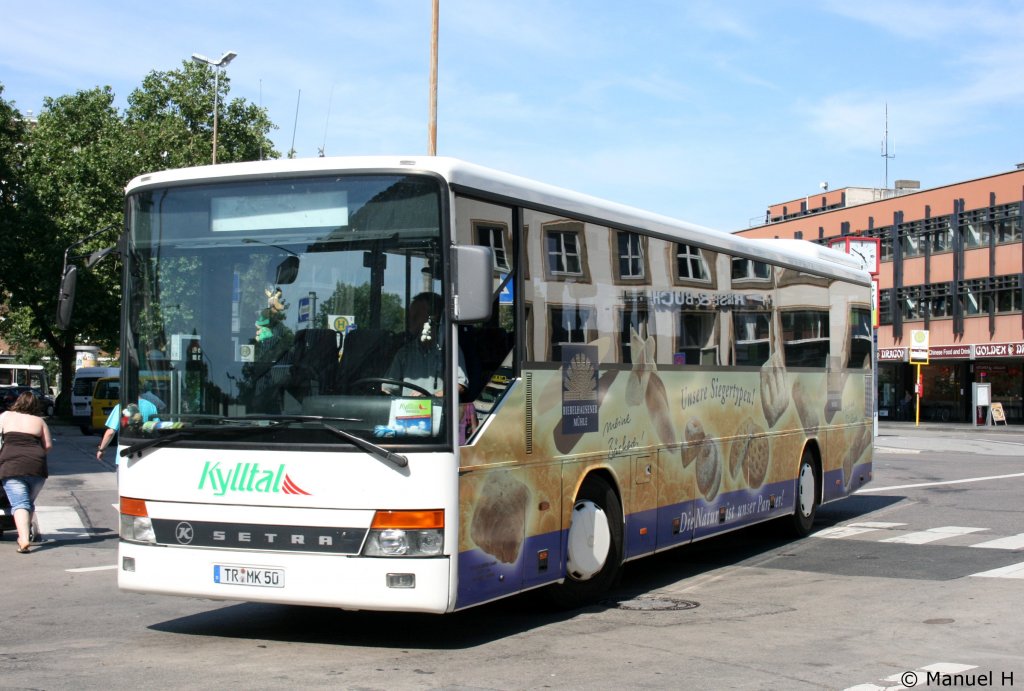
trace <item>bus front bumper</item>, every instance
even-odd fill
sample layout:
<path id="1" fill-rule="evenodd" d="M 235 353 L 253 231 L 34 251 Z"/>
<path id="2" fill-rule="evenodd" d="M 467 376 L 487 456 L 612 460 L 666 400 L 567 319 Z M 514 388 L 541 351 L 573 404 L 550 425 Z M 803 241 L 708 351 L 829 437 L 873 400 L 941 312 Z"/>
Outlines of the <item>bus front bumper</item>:
<path id="1" fill-rule="evenodd" d="M 118 564 L 118 585 L 121 590 L 229 600 L 334 607 L 341 609 L 441 613 L 449 611 L 450 557 L 431 558 L 369 557 L 279 552 L 241 551 L 200 548 L 156 546 L 120 541 Z"/>

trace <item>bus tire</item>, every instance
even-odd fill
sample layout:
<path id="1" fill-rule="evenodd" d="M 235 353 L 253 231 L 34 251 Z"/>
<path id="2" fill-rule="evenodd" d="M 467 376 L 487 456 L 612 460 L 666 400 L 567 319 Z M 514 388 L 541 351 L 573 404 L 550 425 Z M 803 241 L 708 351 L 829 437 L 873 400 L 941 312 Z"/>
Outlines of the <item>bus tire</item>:
<path id="1" fill-rule="evenodd" d="M 624 530 L 622 505 L 615 491 L 606 480 L 598 476 L 590 476 L 583 483 L 575 500 L 566 542 L 566 572 L 563 582 L 544 589 L 549 601 L 561 608 L 570 609 L 589 603 L 608 591 L 616 582 L 621 572 Z"/>
<path id="2" fill-rule="evenodd" d="M 805 537 L 811 533 L 820 501 L 820 491 L 821 483 L 818 467 L 814 453 L 810 448 L 805 448 L 802 455 L 795 487 L 795 506 L 794 511 L 789 520 L 789 532 L 798 537 Z"/>

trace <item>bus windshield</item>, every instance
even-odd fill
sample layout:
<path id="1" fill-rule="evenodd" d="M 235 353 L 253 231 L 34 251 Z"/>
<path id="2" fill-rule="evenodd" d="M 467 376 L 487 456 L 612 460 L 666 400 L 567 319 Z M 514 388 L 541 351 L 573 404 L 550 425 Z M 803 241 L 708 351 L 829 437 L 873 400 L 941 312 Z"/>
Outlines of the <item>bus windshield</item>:
<path id="1" fill-rule="evenodd" d="M 266 179 L 147 189 L 130 196 L 125 252 L 124 397 L 121 435 L 135 443 L 174 435 L 174 439 L 269 444 L 344 444 L 353 436 L 381 443 L 450 443 L 441 420 L 445 396 L 459 372 L 446 348 L 440 186 L 436 177 L 380 174 Z"/>

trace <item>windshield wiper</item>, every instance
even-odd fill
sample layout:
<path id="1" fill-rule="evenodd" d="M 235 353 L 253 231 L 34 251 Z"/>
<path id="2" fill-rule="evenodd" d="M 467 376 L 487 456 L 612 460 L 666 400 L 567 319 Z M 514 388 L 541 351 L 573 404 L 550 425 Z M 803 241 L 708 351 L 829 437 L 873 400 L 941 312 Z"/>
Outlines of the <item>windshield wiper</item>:
<path id="1" fill-rule="evenodd" d="M 324 429 L 345 440 L 362 450 L 390 463 L 398 467 L 403 468 L 408 466 L 408 458 L 404 455 L 392 452 L 380 446 L 351 433 L 328 424 L 328 421 L 350 422 L 359 420 L 351 418 L 297 415 L 268 415 L 260 417 L 281 423 L 302 422 L 314 422 L 320 424 Z"/>
<path id="2" fill-rule="evenodd" d="M 141 455 L 144 450 L 173 442 L 181 438 L 209 432 L 228 435 L 245 433 L 272 428 L 266 427 L 192 427 L 176 430 L 166 435 L 137 442 L 123 449 L 119 452 L 122 457 L 130 457 L 135 454 Z"/>

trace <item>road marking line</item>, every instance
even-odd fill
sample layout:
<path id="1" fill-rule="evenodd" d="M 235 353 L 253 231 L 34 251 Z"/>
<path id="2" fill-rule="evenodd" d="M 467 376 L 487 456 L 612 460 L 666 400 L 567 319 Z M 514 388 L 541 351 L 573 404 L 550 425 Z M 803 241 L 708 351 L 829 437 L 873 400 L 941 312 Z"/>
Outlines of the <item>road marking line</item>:
<path id="1" fill-rule="evenodd" d="M 111 565 L 92 567 L 86 567 L 66 569 L 66 572 L 71 573 L 81 573 L 99 571 L 113 570 L 117 569 L 117 565 Z"/>
<path id="2" fill-rule="evenodd" d="M 941 674 L 948 675 L 960 673 L 977 668 L 977 665 L 969 665 L 953 663 L 936 663 L 919 669 L 928 672 L 935 672 Z"/>
<path id="3" fill-rule="evenodd" d="M 958 480 L 922 483 L 882 487 L 869 487 L 857 490 L 854 494 L 870 493 L 936 486 L 978 482 L 990 480 L 1024 477 L 1024 473 L 1017 473 L 1004 475 L 979 477 L 975 478 L 967 478 Z"/>
<path id="4" fill-rule="evenodd" d="M 1011 550 L 1024 548 L 1024 533 L 1001 538 L 972 545 L 970 546 L 978 548 L 1001 549 Z"/>
<path id="5" fill-rule="evenodd" d="M 986 528 L 977 528 L 953 526 L 945 526 L 921 531 L 912 532 L 907 534 L 881 540 L 880 542 L 911 544 L 925 544 L 954 536 L 970 534 L 987 530 Z"/>
<path id="6" fill-rule="evenodd" d="M 40 534 L 47 539 L 76 539 L 89 536 L 79 514 L 71 506 L 36 506 L 36 511 L 39 516 Z"/>
<path id="7" fill-rule="evenodd" d="M 967 665 L 955 663 L 937 663 L 913 670 L 909 670 L 891 675 L 880 681 L 887 682 L 899 682 L 894 686 L 890 685 L 882 686 L 870 683 L 860 684 L 846 689 L 843 691 L 903 691 L 909 688 L 903 684 L 909 672 L 916 677 L 916 684 L 919 685 L 926 680 L 929 672 L 941 675 L 953 675 L 977 668 L 977 665 Z M 916 674 L 922 671 L 926 674 Z"/>
<path id="8" fill-rule="evenodd" d="M 905 523 L 875 522 L 861 522 L 857 523 L 852 523 L 845 526 L 836 526 L 811 534 L 815 537 L 830 539 L 839 539 L 878 530 L 885 530 L 906 525 Z"/>
<path id="9" fill-rule="evenodd" d="M 875 453 L 894 454 L 921 454 L 921 449 L 907 449 L 891 447 L 875 446 L 874 451 Z"/>
<path id="10" fill-rule="evenodd" d="M 1019 563 L 987 571 L 969 575 L 972 577 L 1001 578 L 1024 579 L 1024 563 Z"/>

